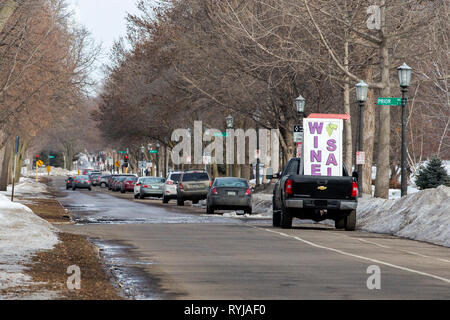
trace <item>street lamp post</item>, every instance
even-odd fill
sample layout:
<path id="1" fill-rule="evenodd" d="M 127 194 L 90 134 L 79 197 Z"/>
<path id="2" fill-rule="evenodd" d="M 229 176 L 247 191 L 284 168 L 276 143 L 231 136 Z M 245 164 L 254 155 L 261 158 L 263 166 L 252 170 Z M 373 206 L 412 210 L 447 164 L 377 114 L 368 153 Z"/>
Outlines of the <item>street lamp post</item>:
<path id="1" fill-rule="evenodd" d="M 232 130 L 234 127 L 234 119 L 230 114 L 227 118 L 226 116 L 226 125 L 227 129 L 228 129 Z M 228 170 L 229 176 L 233 176 L 233 171 L 232 173 L 233 166 L 232 168 L 232 163 L 230 163 L 228 165 Z M 233 158 L 232 162 L 235 160 Z M 234 155 L 234 152 L 233 153 Z"/>
<path id="2" fill-rule="evenodd" d="M 140 161 L 145 161 L 145 147 L 143 146 L 141 146 L 141 158 L 142 160 Z M 142 168 L 141 169 L 141 176 L 144 176 L 144 170 L 146 169 Z"/>
<path id="3" fill-rule="evenodd" d="M 260 179 L 260 158 L 261 154 L 260 149 L 260 145 L 259 126 L 260 116 L 259 111 L 259 110 L 255 113 L 254 118 L 256 125 L 257 148 L 256 153 L 256 165 L 255 172 L 256 186 L 259 186 L 261 182 Z"/>
<path id="4" fill-rule="evenodd" d="M 160 176 L 159 165 L 160 165 L 159 162 L 159 153 L 160 145 L 158 142 L 156 145 L 157 150 L 156 157 L 156 169 L 157 173 L 156 176 L 158 177 Z"/>
<path id="5" fill-rule="evenodd" d="M 363 143 L 363 132 L 364 128 L 363 117 L 363 109 L 364 105 L 367 100 L 368 90 L 369 86 L 363 81 L 362 81 L 356 85 L 356 92 L 357 100 L 359 104 L 359 131 L 358 148 L 358 152 L 363 152 L 364 148 Z M 360 162 L 358 165 L 358 193 L 359 197 L 362 197 L 363 189 L 363 166 Z"/>
<path id="6" fill-rule="evenodd" d="M 411 79 L 412 69 L 405 63 L 397 69 L 398 71 L 399 81 L 402 93 L 402 134 L 401 157 L 401 195 L 402 197 L 407 195 L 407 170 L 406 139 L 406 129 L 407 125 L 406 118 L 406 109 L 407 101 L 406 94 L 410 85 Z"/>
<path id="7" fill-rule="evenodd" d="M 299 117 L 299 122 L 300 126 L 302 129 L 303 131 L 303 122 L 305 107 L 306 103 L 306 99 L 300 95 L 295 101 L 296 108 L 298 119 Z M 301 140 L 302 146 L 301 145 L 302 151 L 302 155 L 301 155 L 303 158 L 303 147 L 304 139 L 303 137 L 304 133 L 302 133 L 302 142 Z M 295 145 L 294 152 L 295 153 L 294 156 L 297 156 L 297 145 Z"/>

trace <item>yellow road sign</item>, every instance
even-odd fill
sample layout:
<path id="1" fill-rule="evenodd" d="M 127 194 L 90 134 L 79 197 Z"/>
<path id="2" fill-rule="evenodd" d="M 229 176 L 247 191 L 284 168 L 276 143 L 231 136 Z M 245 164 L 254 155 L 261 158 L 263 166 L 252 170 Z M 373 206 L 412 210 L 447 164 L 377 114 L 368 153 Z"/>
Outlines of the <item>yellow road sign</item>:
<path id="1" fill-rule="evenodd" d="M 115 165 L 118 169 L 121 165 L 121 162 L 120 161 L 116 161 L 115 164 Z"/>
<path id="2" fill-rule="evenodd" d="M 43 161 L 42 160 L 38 160 L 36 164 L 37 164 L 38 167 L 40 167 L 44 165 Z"/>
<path id="3" fill-rule="evenodd" d="M 46 168 L 48 173 L 50 173 L 51 169 L 50 165 L 49 167 L 48 165 L 47 168 Z"/>

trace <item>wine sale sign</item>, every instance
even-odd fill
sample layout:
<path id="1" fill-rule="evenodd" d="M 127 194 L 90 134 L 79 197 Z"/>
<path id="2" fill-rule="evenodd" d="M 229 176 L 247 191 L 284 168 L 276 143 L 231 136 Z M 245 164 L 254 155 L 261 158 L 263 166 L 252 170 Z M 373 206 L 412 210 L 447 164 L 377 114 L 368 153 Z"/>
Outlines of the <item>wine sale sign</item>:
<path id="1" fill-rule="evenodd" d="M 343 149 L 342 145 L 343 133 L 343 119 L 321 119 L 309 118 L 304 120 L 304 174 L 316 176 L 343 176 Z"/>

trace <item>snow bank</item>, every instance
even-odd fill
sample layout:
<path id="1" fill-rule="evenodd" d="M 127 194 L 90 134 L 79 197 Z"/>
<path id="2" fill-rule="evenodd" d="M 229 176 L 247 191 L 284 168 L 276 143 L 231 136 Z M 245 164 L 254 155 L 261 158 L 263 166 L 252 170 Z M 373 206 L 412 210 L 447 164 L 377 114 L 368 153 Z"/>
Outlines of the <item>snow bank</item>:
<path id="1" fill-rule="evenodd" d="M 360 200 L 357 212 L 357 228 L 365 231 L 390 234 L 411 239 L 429 242 L 445 246 L 450 247 L 450 187 L 440 186 L 439 188 L 423 190 L 400 199 L 392 200 L 388 200 L 376 198 L 365 198 Z"/>
<path id="2" fill-rule="evenodd" d="M 32 255 L 39 250 L 48 250 L 53 248 L 59 241 L 56 234 L 57 229 L 52 226 L 51 224 L 35 215 L 28 207 L 18 203 L 13 203 L 5 196 L 0 194 L 0 289 L 22 286 L 32 284 L 31 278 L 23 273 L 24 269 L 23 264 L 29 262 Z"/>
<path id="3" fill-rule="evenodd" d="M 51 196 L 48 192 L 48 188 L 45 184 L 38 182 L 31 178 L 25 178 L 21 177 L 19 183 L 15 185 L 14 194 L 15 196 L 19 196 L 33 198 L 48 198 Z M 8 185 L 7 192 L 0 192 L 2 194 L 11 195 L 12 189 L 12 185 Z"/>

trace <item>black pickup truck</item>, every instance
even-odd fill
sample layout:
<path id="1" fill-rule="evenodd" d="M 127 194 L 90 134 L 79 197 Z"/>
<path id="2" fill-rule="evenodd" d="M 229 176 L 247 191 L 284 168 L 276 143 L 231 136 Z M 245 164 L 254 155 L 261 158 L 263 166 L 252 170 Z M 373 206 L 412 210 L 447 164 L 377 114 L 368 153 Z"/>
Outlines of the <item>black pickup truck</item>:
<path id="1" fill-rule="evenodd" d="M 336 228 L 350 231 L 354 231 L 356 226 L 356 210 L 358 202 L 358 189 L 357 184 L 358 176 L 355 172 L 351 177 L 344 165 L 342 177 L 312 176 L 303 175 L 303 164 L 301 158 L 292 158 L 282 173 L 275 175 L 267 174 L 268 179 L 279 178 L 273 190 L 273 226 L 287 229 L 292 227 L 292 221 L 294 217 L 301 219 L 311 219 L 317 222 L 329 219 L 334 220 Z"/>

